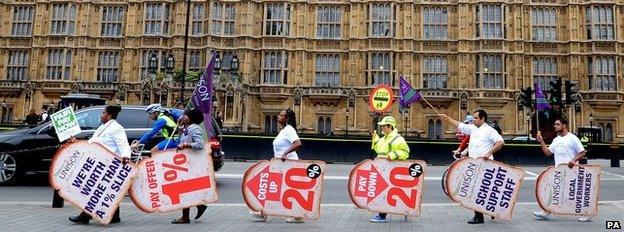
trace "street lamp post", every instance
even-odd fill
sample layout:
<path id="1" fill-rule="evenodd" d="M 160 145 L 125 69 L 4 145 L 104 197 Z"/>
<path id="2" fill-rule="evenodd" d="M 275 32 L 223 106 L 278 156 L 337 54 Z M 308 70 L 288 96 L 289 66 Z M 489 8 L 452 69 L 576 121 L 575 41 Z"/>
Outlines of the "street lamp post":
<path id="1" fill-rule="evenodd" d="M 189 32 L 190 10 L 191 1 L 187 0 L 186 18 L 185 31 L 184 43 L 183 56 L 183 60 L 182 75 L 181 79 L 180 98 L 180 105 L 184 107 L 184 97 L 185 81 L 187 74 L 187 60 L 188 46 Z"/>
<path id="2" fill-rule="evenodd" d="M 590 127 L 591 137 L 592 137 L 589 141 L 589 145 L 593 141 L 595 137 L 594 133 L 593 126 L 594 117 L 592 113 L 590 113 L 589 119 L 590 123 Z"/>
<path id="3" fill-rule="evenodd" d="M 171 54 L 167 57 L 166 64 L 166 68 L 167 72 L 171 75 L 173 75 L 173 70 L 175 66 L 175 57 L 174 59 L 173 54 Z M 170 79 L 171 81 L 171 78 Z"/>
<path id="4" fill-rule="evenodd" d="M 158 59 L 156 54 L 154 53 L 152 53 L 149 59 L 148 65 L 149 73 L 152 74 L 151 80 L 153 81 L 154 79 L 154 75 L 155 75 L 158 63 Z"/>

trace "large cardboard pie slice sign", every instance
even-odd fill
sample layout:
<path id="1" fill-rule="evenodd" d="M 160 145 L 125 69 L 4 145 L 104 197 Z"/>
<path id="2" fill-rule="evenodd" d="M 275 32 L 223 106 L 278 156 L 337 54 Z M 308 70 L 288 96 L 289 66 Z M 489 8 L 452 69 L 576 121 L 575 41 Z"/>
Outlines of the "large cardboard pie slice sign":
<path id="1" fill-rule="evenodd" d="M 111 220 L 113 215 L 129 188 L 132 180 L 138 174 L 138 169 L 134 164 L 130 163 L 124 165 L 119 157 L 98 143 L 91 143 L 83 141 L 67 144 L 60 148 L 53 159 L 49 176 L 51 185 L 55 189 L 59 190 L 59 195 L 84 211 L 103 224 L 108 224 Z"/>
<path id="2" fill-rule="evenodd" d="M 358 207 L 363 209 L 367 209 L 372 212 L 388 213 L 412 216 L 416 216 L 420 215 L 420 210 L 426 165 L 425 161 L 419 160 L 391 161 L 385 158 L 376 158 L 374 161 L 369 159 L 363 161 L 356 165 L 350 173 L 348 185 L 349 195 L 353 203 Z"/>
<path id="3" fill-rule="evenodd" d="M 445 183 L 446 192 L 453 201 L 460 203 L 463 207 L 477 211 L 494 217 L 503 220 L 511 220 L 514 206 L 525 176 L 526 175 L 524 170 L 499 162 L 482 158 L 475 159 L 468 157 L 456 161 L 450 166 L 447 172 Z"/>
<path id="4" fill-rule="evenodd" d="M 323 186 L 323 178 L 325 170 L 325 164 L 323 161 L 311 160 L 287 160 L 285 161 L 275 158 L 270 161 L 263 160 L 256 163 L 247 169 L 244 175 L 242 187 L 243 198 L 250 209 L 268 215 L 294 217 L 298 217 L 308 219 L 317 219 L 320 215 L 320 208 Z"/>
<path id="5" fill-rule="evenodd" d="M 539 206 L 545 211 L 555 214 L 564 215 L 595 216 L 598 212 L 599 191 L 600 185 L 600 178 L 602 167 L 598 165 L 576 165 L 571 169 L 565 164 L 561 164 L 555 167 L 551 166 L 541 172 L 536 181 L 536 195 Z"/>
<path id="6" fill-rule="evenodd" d="M 130 196 L 132 200 L 138 208 L 147 213 L 160 212 L 169 212 L 186 208 L 193 206 L 205 204 L 217 201 L 218 197 L 212 159 L 211 159 L 209 146 L 205 146 L 204 150 L 197 150 L 189 149 L 179 150 L 173 149 L 161 151 L 153 154 L 151 158 L 143 159 L 138 165 L 140 170 L 131 188 Z"/>

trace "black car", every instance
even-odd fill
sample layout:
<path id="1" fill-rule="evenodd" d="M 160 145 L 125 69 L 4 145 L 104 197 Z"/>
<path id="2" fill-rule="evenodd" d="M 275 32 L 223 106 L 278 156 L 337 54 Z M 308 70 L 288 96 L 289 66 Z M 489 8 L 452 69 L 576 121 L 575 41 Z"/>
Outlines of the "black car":
<path id="1" fill-rule="evenodd" d="M 6 185 L 15 183 L 21 177 L 27 174 L 45 173 L 49 172 L 50 165 L 51 161 L 61 144 L 59 142 L 51 122 L 46 122 L 35 127 L 19 129 L 15 131 L 0 133 L 0 185 Z M 131 105 L 122 106 L 122 110 L 119 114 L 117 120 L 125 129 L 128 139 L 130 143 L 135 140 L 139 140 L 142 135 L 150 131 L 155 121 L 149 119 L 148 115 L 145 110 L 147 106 Z M 83 132 L 75 136 L 77 139 L 89 139 L 100 124 L 100 115 L 105 106 L 96 106 L 83 109 L 76 112 L 76 118 Z M 212 151 L 215 172 L 221 169 L 224 161 L 224 154 L 221 148 L 222 140 L 221 131 L 214 117 L 211 122 L 212 128 L 212 136 L 209 141 Z M 164 139 L 162 136 L 154 136 L 145 146 L 144 153 L 149 153 L 149 149 Z"/>

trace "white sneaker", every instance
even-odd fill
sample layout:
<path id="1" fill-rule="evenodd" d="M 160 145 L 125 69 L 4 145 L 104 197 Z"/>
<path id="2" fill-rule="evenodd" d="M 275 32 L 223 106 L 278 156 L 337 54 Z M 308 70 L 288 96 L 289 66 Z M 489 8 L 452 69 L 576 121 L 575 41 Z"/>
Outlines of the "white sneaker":
<path id="1" fill-rule="evenodd" d="M 260 212 L 258 212 L 250 211 L 250 214 L 252 214 L 254 221 L 259 222 L 266 222 L 267 220 L 267 216 L 263 214 Z"/>
<path id="2" fill-rule="evenodd" d="M 302 218 L 298 217 L 290 217 L 286 219 L 287 223 L 302 223 L 305 221 Z"/>
<path id="3" fill-rule="evenodd" d="M 591 217 L 587 217 L 581 216 L 583 217 L 580 217 L 576 220 L 579 222 L 589 222 L 591 221 Z"/>
<path id="4" fill-rule="evenodd" d="M 541 220 L 547 220 L 551 219 L 549 217 L 550 214 L 540 210 L 539 211 L 535 211 L 534 210 L 533 215 L 536 217 Z"/>

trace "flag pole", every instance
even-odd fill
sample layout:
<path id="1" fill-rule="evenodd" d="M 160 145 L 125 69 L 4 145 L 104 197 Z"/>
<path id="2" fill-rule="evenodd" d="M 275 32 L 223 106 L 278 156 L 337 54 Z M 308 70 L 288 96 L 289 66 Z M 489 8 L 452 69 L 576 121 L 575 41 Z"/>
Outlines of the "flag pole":
<path id="1" fill-rule="evenodd" d="M 426 99 L 425 97 L 421 95 L 421 97 L 434 111 L 439 115 L 441 115 L 441 113 L 436 110 Z"/>
<path id="2" fill-rule="evenodd" d="M 538 110 L 536 106 L 536 139 L 538 134 L 542 135 L 541 134 L 540 132 L 539 121 L 539 108 Z"/>

